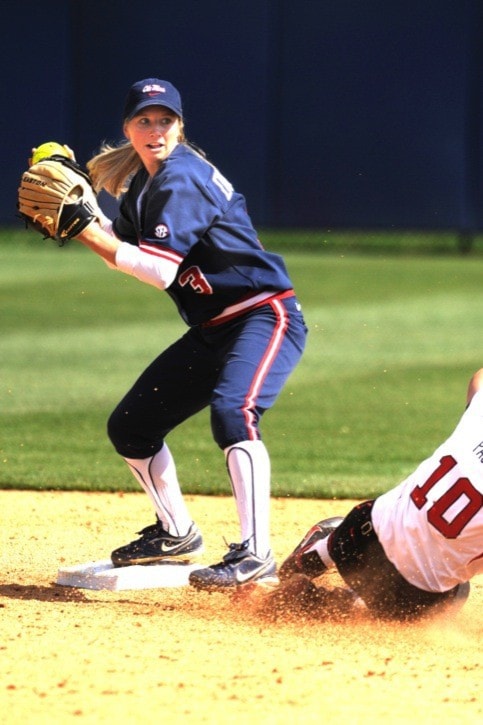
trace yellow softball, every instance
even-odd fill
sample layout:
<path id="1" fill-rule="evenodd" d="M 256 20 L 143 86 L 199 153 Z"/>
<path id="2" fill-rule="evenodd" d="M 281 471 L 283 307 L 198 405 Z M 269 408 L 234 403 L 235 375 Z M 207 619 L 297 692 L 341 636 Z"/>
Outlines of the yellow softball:
<path id="1" fill-rule="evenodd" d="M 36 163 L 55 154 L 67 157 L 71 157 L 70 151 L 67 147 L 56 142 L 50 141 L 51 142 L 46 142 L 37 147 L 32 150 L 32 155 L 30 161 L 30 165 L 36 164 Z"/>

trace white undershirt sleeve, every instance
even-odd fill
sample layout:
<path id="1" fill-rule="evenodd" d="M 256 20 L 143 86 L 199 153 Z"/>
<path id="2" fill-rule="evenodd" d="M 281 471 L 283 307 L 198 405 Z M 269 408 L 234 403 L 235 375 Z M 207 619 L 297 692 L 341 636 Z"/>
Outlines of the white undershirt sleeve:
<path id="1" fill-rule="evenodd" d="M 169 287 L 175 279 L 179 264 L 174 261 L 165 259 L 151 255 L 143 251 L 139 248 L 126 242 L 121 242 L 116 253 L 116 265 L 119 270 L 135 277 L 141 281 L 163 290 Z"/>
<path id="2" fill-rule="evenodd" d="M 113 222 L 109 219 L 107 217 L 103 216 L 103 217 L 104 218 L 100 219 L 100 224 L 103 230 L 111 236 L 115 237 L 116 236 L 113 229 Z"/>
<path id="3" fill-rule="evenodd" d="M 114 237 L 116 236 L 113 229 L 113 222 L 104 215 L 99 221 L 100 224 L 103 230 L 104 231 L 111 236 Z M 104 263 L 111 269 L 115 270 L 118 268 L 109 262 L 105 259 L 103 259 Z"/>

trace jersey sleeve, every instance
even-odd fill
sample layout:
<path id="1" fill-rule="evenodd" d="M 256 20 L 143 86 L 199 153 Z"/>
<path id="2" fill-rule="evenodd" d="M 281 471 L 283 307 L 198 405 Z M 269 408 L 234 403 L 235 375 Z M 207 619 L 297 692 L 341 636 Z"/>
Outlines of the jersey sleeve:
<path id="1" fill-rule="evenodd" d="M 195 244 L 204 236 L 206 232 L 225 212 L 233 193 L 228 181 L 224 181 L 225 187 L 216 180 L 222 176 L 212 165 L 201 159 L 191 159 L 173 159 L 173 164 L 168 162 L 159 177 L 155 177 L 147 194 L 142 222 L 142 244 L 159 244 L 166 245 L 182 256 L 186 256 Z"/>
<path id="2" fill-rule="evenodd" d="M 138 245 L 138 235 L 134 220 L 132 216 L 129 212 L 129 206 L 127 200 L 127 196 L 124 196 L 121 201 L 118 215 L 112 224 L 112 229 L 114 233 L 118 238 L 131 244 Z"/>

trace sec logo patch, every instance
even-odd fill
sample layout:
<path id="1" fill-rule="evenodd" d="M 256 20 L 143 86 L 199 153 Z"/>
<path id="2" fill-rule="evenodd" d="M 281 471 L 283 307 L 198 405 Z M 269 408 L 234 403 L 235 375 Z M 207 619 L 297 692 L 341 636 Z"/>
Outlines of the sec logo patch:
<path id="1" fill-rule="evenodd" d="M 163 224 L 159 224 L 161 225 L 157 225 L 154 231 L 157 238 L 162 239 L 166 238 L 169 234 L 169 230 L 167 226 Z"/>

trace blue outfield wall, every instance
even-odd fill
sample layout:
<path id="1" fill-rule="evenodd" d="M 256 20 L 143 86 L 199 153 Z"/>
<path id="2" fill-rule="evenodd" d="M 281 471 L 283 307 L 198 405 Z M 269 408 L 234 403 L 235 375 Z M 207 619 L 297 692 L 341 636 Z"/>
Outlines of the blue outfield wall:
<path id="1" fill-rule="evenodd" d="M 171 80 L 182 92 L 188 136 L 201 147 L 246 197 L 251 215 L 257 225 L 275 227 L 387 229 L 451 229 L 475 231 L 483 229 L 481 152 L 482 122 L 483 2 L 474 0 L 297 0 L 159 0 L 139 8 L 130 0 L 4 0 L 0 9 L 2 50 L 2 146 L 3 186 L 0 201 L 0 223 L 16 225 L 16 190 L 31 147 L 51 139 L 70 144 L 84 164 L 103 142 L 122 139 L 121 112 L 126 91 L 132 82 L 151 75 Z M 102 196 L 107 211 L 116 209 L 110 198 Z"/>

